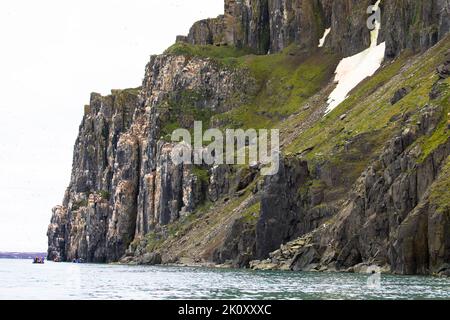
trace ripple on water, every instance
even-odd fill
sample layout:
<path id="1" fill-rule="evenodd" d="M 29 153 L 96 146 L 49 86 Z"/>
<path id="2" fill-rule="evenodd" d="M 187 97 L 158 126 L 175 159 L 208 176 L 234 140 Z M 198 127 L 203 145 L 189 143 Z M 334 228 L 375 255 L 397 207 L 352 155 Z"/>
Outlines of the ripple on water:
<path id="1" fill-rule="evenodd" d="M 224 270 L 193 268 L 98 265 L 82 265 L 49 263 L 37 267 L 28 261 L 14 260 L 0 260 L 0 299 L 153 299 L 306 299 L 331 299 L 335 300 L 352 299 L 450 299 L 450 279 L 423 277 L 382 276 L 380 286 L 374 288 L 367 285 L 368 275 L 328 273 L 259 272 L 242 270 Z"/>

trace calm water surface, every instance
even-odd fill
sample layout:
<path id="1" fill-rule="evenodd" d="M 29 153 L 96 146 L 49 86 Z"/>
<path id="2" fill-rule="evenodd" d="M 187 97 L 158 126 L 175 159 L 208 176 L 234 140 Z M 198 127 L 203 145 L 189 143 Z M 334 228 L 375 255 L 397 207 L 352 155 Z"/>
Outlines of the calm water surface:
<path id="1" fill-rule="evenodd" d="M 133 266 L 57 264 L 48 262 L 44 265 L 34 265 L 28 260 L 0 260 L 0 299 L 176 299 L 450 299 L 450 279 L 444 279 L 428 277 L 413 277 L 381 276 L 381 286 L 371 287 L 367 285 L 368 275 L 323 273 L 259 272 L 239 270 L 222 270 L 195 268 Z"/>

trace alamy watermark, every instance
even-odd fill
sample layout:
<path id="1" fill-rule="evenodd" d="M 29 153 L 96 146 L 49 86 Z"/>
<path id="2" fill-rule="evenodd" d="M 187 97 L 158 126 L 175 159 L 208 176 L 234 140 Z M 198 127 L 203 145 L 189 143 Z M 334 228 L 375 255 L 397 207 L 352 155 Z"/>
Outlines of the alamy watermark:
<path id="1" fill-rule="evenodd" d="M 381 25 L 381 15 L 380 0 L 378 0 L 375 4 L 368 7 L 367 12 L 370 15 L 367 21 L 367 25 L 368 29 L 372 31 L 376 29 L 378 27 L 377 26 Z"/>
<path id="2" fill-rule="evenodd" d="M 248 165 L 261 167 L 261 174 L 266 176 L 278 174 L 279 169 L 280 153 L 279 130 L 275 129 L 270 130 L 264 129 L 257 130 L 253 129 L 249 129 L 245 131 L 241 129 L 228 129 L 223 132 L 218 129 L 210 129 L 203 132 L 203 123 L 197 120 L 194 124 L 194 138 L 189 130 L 185 129 L 178 129 L 173 132 L 171 136 L 171 140 L 175 145 L 171 153 L 171 159 L 174 164 L 217 165 L 225 164 L 232 165 Z M 375 30 L 381 23 L 381 13 L 380 4 L 381 0 L 378 0 L 375 4 L 368 7 L 367 12 L 370 15 L 367 21 L 367 27 L 371 30 Z M 204 148 L 204 142 L 211 143 Z M 269 132 L 271 141 L 269 143 Z"/>
<path id="3" fill-rule="evenodd" d="M 367 269 L 367 273 L 371 275 L 369 277 L 367 280 L 367 287 L 371 289 L 380 289 L 381 287 L 381 268 L 377 266 L 372 266 Z"/>
<path id="4" fill-rule="evenodd" d="M 253 129 L 249 129 L 245 131 L 241 129 L 226 129 L 225 133 L 218 129 L 210 129 L 203 132 L 203 123 L 197 120 L 194 124 L 194 138 L 189 130 L 183 129 L 178 129 L 173 132 L 171 138 L 173 143 L 177 143 L 171 152 L 171 156 L 173 164 L 219 165 L 223 164 L 261 166 L 261 175 L 269 176 L 277 174 L 279 169 L 280 153 L 279 130 L 275 129 L 270 130 L 264 129 L 257 130 Z M 204 142 L 211 143 L 204 148 Z"/>

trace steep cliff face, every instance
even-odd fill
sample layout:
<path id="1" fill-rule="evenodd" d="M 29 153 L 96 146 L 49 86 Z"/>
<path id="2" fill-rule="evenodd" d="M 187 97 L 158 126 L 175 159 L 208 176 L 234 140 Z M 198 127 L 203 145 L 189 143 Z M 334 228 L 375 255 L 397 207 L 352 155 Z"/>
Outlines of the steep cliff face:
<path id="1" fill-rule="evenodd" d="M 200 21 L 194 24 L 185 40 L 190 43 L 196 45 L 207 45 L 211 44 L 220 45 L 230 45 L 240 47 L 248 47 L 261 54 L 266 54 L 270 48 L 270 34 L 269 5 L 267 0 L 250 0 L 246 1 L 232 0 L 226 0 L 224 7 L 224 14 L 214 19 L 208 19 Z"/>
<path id="2" fill-rule="evenodd" d="M 316 47 L 324 30 L 324 21 L 325 17 L 321 3 L 317 0 L 312 1 L 290 0 L 251 0 L 247 1 L 227 0 L 225 4 L 225 14 L 215 19 L 204 20 L 194 24 L 187 38 L 188 43 L 203 45 L 207 44 L 228 45 L 240 47 L 248 47 L 260 54 L 265 54 L 269 51 L 273 53 L 280 51 L 293 43 L 297 43 L 308 48 Z"/>
<path id="3" fill-rule="evenodd" d="M 106 260 L 108 249 L 106 233 L 109 218 L 112 213 L 113 192 L 117 187 L 113 181 L 115 161 L 119 147 L 121 135 L 131 127 L 134 112 L 139 106 L 138 90 L 126 90 L 122 91 L 113 91 L 110 96 L 103 97 L 98 94 L 92 94 L 90 105 L 85 107 L 85 113 L 75 145 L 71 181 L 64 198 L 62 207 L 54 208 L 53 226 L 49 230 L 49 258 L 59 258 L 63 260 L 77 258 L 83 258 L 90 261 L 101 262 Z"/>
<path id="4" fill-rule="evenodd" d="M 405 129 L 403 133 L 391 140 L 381 156 L 364 171 L 356 183 L 342 209 L 327 223 L 302 237 L 283 246 L 278 250 L 270 254 L 271 259 L 264 262 L 253 262 L 252 266 L 256 269 L 275 268 L 299 271 L 324 270 L 356 271 L 365 266 L 375 265 L 399 274 L 449 274 L 449 264 L 450 260 L 448 239 L 450 234 L 448 205 L 441 206 L 429 199 L 434 191 L 434 197 L 440 197 L 444 186 L 448 185 L 448 165 L 450 150 L 450 138 L 421 162 L 417 163 L 422 150 L 413 143 L 422 135 L 432 132 L 441 120 L 442 110 L 430 108 L 424 109 L 419 126 Z"/>
<path id="5" fill-rule="evenodd" d="M 449 237 L 448 200 L 438 198 L 448 184 L 448 131 L 445 123 L 449 105 L 449 77 L 448 1 L 382 1 L 382 32 L 379 41 L 386 41 L 388 62 L 372 77 L 360 83 L 343 103 L 326 116 L 327 98 L 334 87 L 333 74 L 339 58 L 364 51 L 371 43 L 367 8 L 376 1 L 226 0 L 224 15 L 195 23 L 186 37 L 178 37 L 178 43 L 164 54 L 150 57 L 141 89 L 116 90 L 106 97 L 92 93 L 75 146 L 71 181 L 61 206 L 55 207 L 48 231 L 50 259 L 71 260 L 79 258 L 92 262 L 216 264 L 239 267 L 278 268 L 297 270 L 357 270 L 362 265 L 376 264 L 402 274 L 446 273 L 449 256 Z M 170 135 L 177 128 L 192 129 L 194 121 L 202 121 L 205 128 L 277 128 L 281 130 L 282 153 L 279 173 L 263 178 L 260 165 L 179 165 L 172 162 Z M 319 40 L 327 28 L 331 28 L 323 48 L 318 48 Z"/>
<path id="6" fill-rule="evenodd" d="M 448 109 L 450 105 L 448 87 L 443 83 L 448 83 L 448 76 L 439 73 L 434 75 L 424 89 L 428 91 L 434 87 L 447 88 L 444 95 L 442 90 L 438 98 L 431 94 L 429 102 L 416 111 L 404 113 L 400 133 L 389 140 L 379 155 L 367 167 L 339 204 L 339 211 L 323 224 L 270 254 L 270 260 L 251 262 L 254 269 L 276 269 L 316 271 L 334 270 L 345 271 L 358 271 L 373 265 L 381 267 L 385 270 L 400 274 L 449 274 L 449 251 L 448 201 L 443 190 L 448 184 L 448 158 L 450 154 L 450 141 L 447 120 Z M 446 52 L 444 59 L 444 63 L 437 68 L 438 72 L 449 63 L 450 52 Z M 424 58 L 434 55 L 442 59 L 442 49 L 427 54 Z"/>
<path id="7" fill-rule="evenodd" d="M 164 135 L 171 134 L 171 130 L 178 127 L 192 128 L 195 120 L 204 120 L 206 126 L 212 113 L 225 112 L 235 104 L 244 102 L 253 86 L 247 80 L 246 72 L 237 72 L 223 67 L 210 59 L 191 58 L 184 56 L 154 56 L 147 66 L 142 93 L 144 101 L 145 114 L 143 124 L 139 120 L 136 126 L 145 132 L 141 146 L 142 158 L 140 168 L 140 180 L 137 200 L 138 214 L 137 236 L 143 236 L 158 226 L 166 225 L 177 220 L 181 215 L 192 212 L 205 197 L 202 192 L 206 188 L 200 176 L 192 173 L 193 167 L 174 166 L 170 157 L 173 145 L 165 142 Z M 202 168 L 196 168 L 197 173 L 207 170 Z"/>
<path id="8" fill-rule="evenodd" d="M 387 46 L 386 56 L 390 57 L 394 57 L 400 53 L 400 51 L 406 48 L 418 51 L 426 49 L 435 44 L 445 36 L 450 30 L 450 2 L 446 0 L 418 1 L 405 0 L 400 1 L 386 1 L 384 8 L 383 24 L 386 24 L 385 35 Z"/>
<path id="9" fill-rule="evenodd" d="M 416 148 L 409 149 L 412 143 L 422 134 L 433 131 L 439 122 L 442 111 L 430 109 L 424 111 L 418 128 L 407 129 L 399 136 L 393 139 L 383 153 L 380 159 L 371 166 L 364 172 L 352 191 L 352 198 L 335 218 L 337 222 L 328 230 L 321 234 L 317 234 L 315 239 L 320 239 L 320 245 L 317 252 L 324 250 L 325 263 L 335 262 L 338 270 L 346 269 L 364 262 L 383 266 L 388 265 L 395 271 L 404 274 L 426 274 L 430 272 L 437 272 L 443 265 L 443 261 L 438 265 L 429 265 L 428 258 L 435 254 L 434 249 L 428 250 L 428 237 L 441 237 L 433 241 L 443 247 L 448 236 L 447 232 L 439 235 L 428 234 L 428 228 L 418 223 L 413 226 L 418 230 L 411 230 L 407 235 L 405 231 L 408 222 L 404 223 L 405 218 L 411 219 L 416 214 L 415 209 L 419 210 L 431 185 L 436 179 L 449 153 L 449 143 L 445 143 L 425 159 L 423 163 L 419 163 L 414 155 L 421 152 Z M 414 256 L 413 260 L 407 261 L 397 256 Z M 394 235 L 399 232 L 399 236 Z"/>
<path id="10" fill-rule="evenodd" d="M 346 56 L 350 56 L 362 51 L 370 45 L 370 31 L 367 27 L 367 21 L 372 12 L 368 11 L 369 6 L 375 4 L 375 0 L 347 0 L 343 1 L 321 0 L 304 1 L 300 0 L 250 0 L 246 1 L 228 0 L 225 3 L 225 14 L 215 19 L 210 19 L 198 22 L 192 28 L 186 41 L 195 45 L 205 45 L 209 44 L 228 45 L 251 48 L 257 53 L 262 54 L 279 52 L 292 44 L 297 44 L 310 50 L 316 47 L 324 34 L 326 28 L 332 29 L 325 44 L 334 52 Z M 450 7 L 448 0 L 419 1 L 413 0 L 399 1 L 381 1 L 380 5 L 382 9 L 383 40 L 387 42 L 386 56 L 392 58 L 396 56 L 404 49 L 411 49 L 415 51 L 424 50 L 437 43 L 449 31 Z"/>
<path id="11" fill-rule="evenodd" d="M 92 95 L 90 105 L 85 107 L 86 111 L 75 147 L 72 178 L 62 206 L 54 210 L 53 224 L 49 229 L 49 259 L 59 258 L 69 260 L 80 258 L 93 262 L 116 261 L 121 258 L 132 241 L 159 227 L 175 222 L 181 215 L 191 213 L 205 197 L 203 181 L 193 172 L 193 167 L 173 164 L 169 156 L 174 145 L 165 142 L 163 134 L 169 134 L 170 123 L 182 123 L 188 128 L 192 126 L 194 120 L 200 120 L 211 112 L 224 111 L 240 101 L 245 101 L 247 90 L 239 90 L 245 82 L 245 72 L 235 72 L 223 68 L 211 59 L 192 58 L 168 55 L 153 57 L 147 66 L 142 90 L 113 91 L 112 96 L 102 97 L 96 93 Z M 251 85 L 245 84 L 250 91 Z"/>

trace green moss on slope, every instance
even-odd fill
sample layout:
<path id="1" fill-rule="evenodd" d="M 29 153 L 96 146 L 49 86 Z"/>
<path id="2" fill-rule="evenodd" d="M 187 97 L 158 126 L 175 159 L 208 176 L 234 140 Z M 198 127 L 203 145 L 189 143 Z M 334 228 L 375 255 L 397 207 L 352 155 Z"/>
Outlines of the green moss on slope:
<path id="1" fill-rule="evenodd" d="M 180 128 L 192 129 L 193 127 L 194 121 L 201 121 L 205 124 L 209 123 L 213 113 L 211 109 L 203 105 L 205 100 L 207 100 L 206 94 L 201 92 L 190 90 L 186 90 L 178 92 L 173 92 L 169 98 L 160 106 L 162 123 L 161 133 L 163 137 L 171 135 L 174 130 Z M 207 130 L 206 126 L 202 129 Z"/>
<path id="2" fill-rule="evenodd" d="M 448 157 L 447 162 L 439 176 L 437 180 L 433 185 L 431 189 L 430 202 L 432 205 L 436 206 L 438 212 L 450 212 L 450 157 Z"/>
<path id="3" fill-rule="evenodd" d="M 247 69 L 256 81 L 257 85 L 254 96 L 249 98 L 248 102 L 243 104 L 230 102 L 234 105 L 239 105 L 228 112 L 215 115 L 211 113 L 206 114 L 195 104 L 202 99 L 193 98 L 193 93 L 188 92 L 173 100 L 167 107 L 171 110 L 171 114 L 177 114 L 182 110 L 185 115 L 192 115 L 195 119 L 208 123 L 210 119 L 217 125 L 224 128 L 240 128 L 244 129 L 253 128 L 271 128 L 281 126 L 285 119 L 295 113 L 300 112 L 305 101 L 320 90 L 331 78 L 339 58 L 320 49 L 316 54 L 309 56 L 295 45 L 286 48 L 283 52 L 271 55 L 254 55 L 247 49 L 240 49 L 230 46 L 198 46 L 182 43 L 178 43 L 167 50 L 166 54 L 172 54 L 213 58 L 224 67 Z M 168 134 L 173 128 L 181 126 L 178 118 L 171 117 L 164 120 L 163 134 Z M 181 123 L 182 128 L 186 126 Z"/>
<path id="4" fill-rule="evenodd" d="M 441 145 L 447 142 L 450 135 L 450 131 L 448 127 L 448 118 L 447 116 L 450 112 L 450 79 L 447 79 L 441 87 L 442 95 L 440 99 L 434 102 L 432 102 L 442 107 L 442 117 L 441 121 L 435 131 L 431 135 L 423 137 L 416 142 L 420 147 L 422 152 L 420 157 L 417 161 L 420 163 L 427 159 L 429 155 Z"/>
<path id="5" fill-rule="evenodd" d="M 202 167 L 195 165 L 192 167 L 192 171 L 194 175 L 198 178 L 198 180 L 204 183 L 208 183 L 210 178 L 208 170 Z"/>
<path id="6" fill-rule="evenodd" d="M 218 122 L 237 128 L 271 128 L 279 126 L 286 118 L 295 113 L 301 111 L 303 105 L 307 99 L 319 91 L 331 77 L 337 63 L 336 56 L 319 51 L 314 56 L 306 57 L 296 46 L 291 46 L 278 54 L 259 56 L 251 55 L 237 59 L 237 66 L 249 69 L 252 76 L 256 79 L 259 90 L 257 94 L 250 102 L 217 117 Z"/>
<path id="7" fill-rule="evenodd" d="M 371 156 L 378 154 L 387 140 L 402 128 L 404 115 L 413 116 L 430 101 L 429 94 L 433 85 L 438 79 L 435 69 L 442 59 L 450 44 L 443 41 L 424 56 L 414 57 L 404 54 L 391 63 L 385 66 L 372 77 L 364 81 L 354 89 L 349 98 L 328 115 L 301 134 L 286 150 L 290 152 L 297 152 L 307 150 L 314 150 L 305 156 L 313 163 L 319 160 L 323 162 L 325 160 L 348 163 L 350 159 L 352 145 L 360 139 L 371 147 L 363 155 L 361 168 L 369 161 Z M 396 91 L 404 87 L 409 87 L 412 91 L 395 105 L 391 105 L 390 101 Z M 443 140 L 441 129 L 434 138 L 438 142 Z"/>
<path id="8" fill-rule="evenodd" d="M 219 60 L 223 60 L 240 57 L 246 55 L 253 53 L 250 49 L 242 48 L 237 48 L 233 46 L 226 46 L 204 45 L 193 45 L 185 43 L 176 43 L 166 50 L 163 54 L 176 55 L 183 55 L 189 57 L 196 57 L 211 58 Z"/>
<path id="9" fill-rule="evenodd" d="M 243 220 L 245 223 L 257 225 L 256 224 L 260 215 L 261 207 L 261 202 L 258 201 L 253 205 L 247 209 L 242 213 Z"/>

